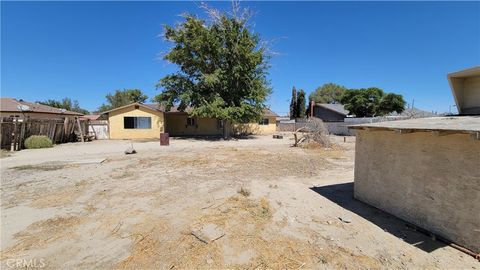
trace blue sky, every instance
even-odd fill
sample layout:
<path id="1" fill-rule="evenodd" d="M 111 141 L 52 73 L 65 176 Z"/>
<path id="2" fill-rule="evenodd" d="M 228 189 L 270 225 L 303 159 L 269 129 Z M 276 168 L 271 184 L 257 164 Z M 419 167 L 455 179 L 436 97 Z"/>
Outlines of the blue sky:
<path id="1" fill-rule="evenodd" d="M 385 90 L 402 94 L 409 104 L 415 98 L 415 107 L 431 111 L 446 112 L 454 103 L 446 77 L 447 73 L 480 64 L 480 2 L 242 2 L 243 6 L 255 10 L 254 29 L 264 40 L 271 41 L 271 49 L 279 54 L 272 59 L 269 77 L 274 91 L 267 103 L 279 114 L 287 114 L 292 85 L 304 89 L 309 93 L 322 84 L 332 82 L 355 88 L 376 86 Z M 156 82 L 165 75 L 176 70 L 176 66 L 159 59 L 159 53 L 167 51 L 170 45 L 157 36 L 162 33 L 162 25 L 182 21 L 178 14 L 185 12 L 201 14 L 200 2 L 7 2 L 1 1 L 1 96 L 20 98 L 31 101 L 68 97 L 78 100 L 83 108 L 93 110 L 103 103 L 108 92 L 125 88 L 140 88 L 151 98 L 159 92 L 155 87 Z M 208 5 L 227 9 L 229 2 L 215 2 Z"/>

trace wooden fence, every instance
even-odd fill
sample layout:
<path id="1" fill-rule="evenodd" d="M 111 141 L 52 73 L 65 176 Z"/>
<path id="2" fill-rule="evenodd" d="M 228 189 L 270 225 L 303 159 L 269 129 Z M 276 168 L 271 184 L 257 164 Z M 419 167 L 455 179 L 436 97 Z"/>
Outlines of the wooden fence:
<path id="1" fill-rule="evenodd" d="M 2 149 L 15 150 L 19 150 L 24 148 L 24 143 L 25 139 L 33 135 L 43 135 L 49 137 L 55 144 L 78 141 L 77 134 L 83 133 L 88 127 L 88 122 L 85 121 L 79 122 L 83 131 L 79 131 L 79 126 L 74 118 L 58 119 L 30 119 L 8 118 L 0 118 L 0 146 Z"/>

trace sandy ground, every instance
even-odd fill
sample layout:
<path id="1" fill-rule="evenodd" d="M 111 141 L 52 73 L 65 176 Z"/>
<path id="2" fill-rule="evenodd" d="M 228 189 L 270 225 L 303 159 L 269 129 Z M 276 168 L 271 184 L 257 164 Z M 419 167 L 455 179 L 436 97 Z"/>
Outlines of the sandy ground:
<path id="1" fill-rule="evenodd" d="M 122 152 L 130 145 L 130 141 L 100 141 L 59 145 L 49 149 L 20 151 L 1 159 L 1 267 L 5 269 L 25 266 L 50 268 L 157 269 L 226 268 L 270 269 L 389 268 L 409 269 L 413 268 L 480 269 L 480 264 L 473 258 L 417 232 L 401 220 L 353 199 L 353 182 L 354 138 L 331 137 L 338 145 L 332 149 L 290 148 L 291 138 L 281 140 L 260 136 L 249 139 L 225 141 L 182 139 L 172 139 L 170 147 L 162 147 L 156 142 L 133 142 L 136 155 L 126 155 Z"/>

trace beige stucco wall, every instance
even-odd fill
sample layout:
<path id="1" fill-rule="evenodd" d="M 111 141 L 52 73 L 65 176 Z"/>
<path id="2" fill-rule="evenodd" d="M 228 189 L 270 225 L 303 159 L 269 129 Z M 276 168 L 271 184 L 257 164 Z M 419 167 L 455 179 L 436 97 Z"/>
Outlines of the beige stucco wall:
<path id="1" fill-rule="evenodd" d="M 475 76 L 477 77 L 471 77 L 464 79 L 463 84 L 463 102 L 462 107 L 465 108 L 469 108 L 480 107 L 480 76 Z"/>
<path id="2" fill-rule="evenodd" d="M 185 114 L 166 114 L 166 131 L 172 136 L 189 136 L 222 135 L 222 129 L 218 127 L 217 119 L 211 118 L 203 118 L 197 117 L 197 126 L 186 126 L 188 116 Z M 256 123 L 240 124 L 236 124 L 232 125 L 231 131 L 236 134 L 251 134 L 264 135 L 276 133 L 276 117 L 268 117 L 269 121 L 269 125 L 260 125 Z"/>
<path id="3" fill-rule="evenodd" d="M 187 126 L 187 122 L 188 114 L 166 114 L 166 130 L 170 136 L 204 136 L 221 135 L 223 130 L 218 127 L 217 120 L 212 118 L 204 118 L 194 117 L 197 122 L 197 126 Z"/>
<path id="4" fill-rule="evenodd" d="M 233 133 L 241 134 L 245 134 L 266 135 L 270 135 L 275 133 L 276 131 L 276 117 L 265 117 L 269 119 L 269 124 L 267 125 L 261 125 L 257 123 L 237 124 L 233 124 L 232 129 Z"/>
<path id="5" fill-rule="evenodd" d="M 475 251 L 480 253 L 480 140 L 473 140 L 469 134 L 455 134 L 443 136 L 438 136 L 431 132 L 419 132 L 404 134 L 397 134 L 392 131 L 368 131 L 358 130 L 356 139 L 355 174 L 355 198 L 365 202 Z"/>
<path id="6" fill-rule="evenodd" d="M 140 106 L 137 110 L 133 105 L 128 107 L 114 111 L 110 113 L 108 118 L 110 127 L 110 139 L 156 139 L 160 137 L 160 133 L 164 131 L 164 120 L 163 113 L 158 111 L 151 110 L 141 107 Z M 124 129 L 124 116 L 130 116 L 151 117 L 151 129 Z"/>

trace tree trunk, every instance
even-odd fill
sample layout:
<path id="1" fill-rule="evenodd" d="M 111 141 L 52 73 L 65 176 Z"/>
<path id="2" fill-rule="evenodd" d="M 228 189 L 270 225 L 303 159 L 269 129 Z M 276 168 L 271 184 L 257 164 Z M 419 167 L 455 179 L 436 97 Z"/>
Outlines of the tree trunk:
<path id="1" fill-rule="evenodd" d="M 230 130 L 229 121 L 225 120 L 222 120 L 223 124 L 223 136 L 225 140 L 231 139 L 230 138 Z"/>

